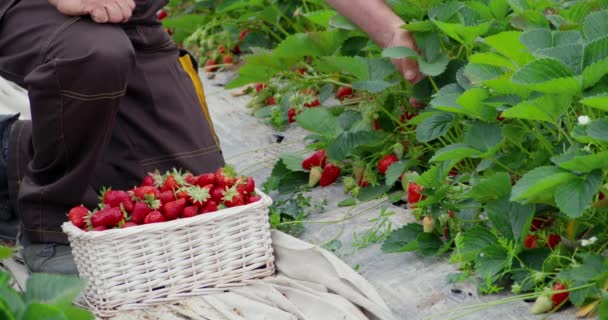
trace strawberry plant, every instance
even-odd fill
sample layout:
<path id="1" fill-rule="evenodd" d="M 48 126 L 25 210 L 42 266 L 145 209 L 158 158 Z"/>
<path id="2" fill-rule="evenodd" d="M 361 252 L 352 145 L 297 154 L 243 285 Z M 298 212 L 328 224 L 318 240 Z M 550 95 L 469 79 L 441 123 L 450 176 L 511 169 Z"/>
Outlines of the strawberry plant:
<path id="1" fill-rule="evenodd" d="M 17 292 L 11 285 L 10 274 L 6 272 L 0 272 L 0 318 L 9 320 L 52 319 L 85 320 L 94 319 L 93 314 L 86 310 L 78 307 L 72 306 L 72 303 L 84 286 L 84 280 L 76 278 L 78 277 L 37 273 L 31 274 L 27 280 L 26 287 L 24 292 Z M 8 259 L 12 256 L 13 250 L 8 247 L 0 247 L 0 260 Z"/>

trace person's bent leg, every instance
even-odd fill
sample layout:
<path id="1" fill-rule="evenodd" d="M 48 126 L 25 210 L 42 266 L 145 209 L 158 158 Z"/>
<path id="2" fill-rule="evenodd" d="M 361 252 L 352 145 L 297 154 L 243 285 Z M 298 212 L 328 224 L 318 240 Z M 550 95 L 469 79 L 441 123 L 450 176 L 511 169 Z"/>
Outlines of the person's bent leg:
<path id="1" fill-rule="evenodd" d="M 28 262 L 27 243 L 57 243 L 67 244 L 67 239 L 60 226 L 67 219 L 66 214 L 70 207 L 80 203 L 93 207 L 97 200 L 95 192 L 90 186 L 93 173 L 105 150 L 111 135 L 120 100 L 125 94 L 128 78 L 134 63 L 134 50 L 123 29 L 118 26 L 97 24 L 86 18 L 66 17 L 58 12 L 44 0 L 19 1 L 7 12 L 0 24 L 0 74 L 26 88 L 29 94 L 32 118 L 31 123 L 18 121 L 11 132 L 9 151 L 9 183 L 16 198 L 14 203 L 21 220 L 25 246 L 24 257 L 34 271 L 44 271 L 48 265 L 57 265 L 49 262 L 49 256 L 58 257 L 56 247 L 51 254 L 44 248 L 34 248 Z M 61 273 L 73 273 L 60 270 L 50 270 Z"/>

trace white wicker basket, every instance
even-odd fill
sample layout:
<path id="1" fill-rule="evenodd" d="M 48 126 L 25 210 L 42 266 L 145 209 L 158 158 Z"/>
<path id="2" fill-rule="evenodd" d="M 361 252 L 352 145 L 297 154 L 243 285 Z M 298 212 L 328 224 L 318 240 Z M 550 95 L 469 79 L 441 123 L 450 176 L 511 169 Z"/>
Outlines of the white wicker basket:
<path id="1" fill-rule="evenodd" d="M 186 297 L 223 291 L 227 288 L 243 285 L 244 280 L 262 278 L 274 274 L 274 258 L 271 242 L 268 208 L 272 202 L 268 196 L 256 189 L 262 200 L 248 205 L 230 208 L 189 218 L 165 222 L 97 232 L 84 232 L 68 222 L 61 225 L 69 239 L 80 276 L 88 281 L 82 297 L 87 307 L 100 316 L 110 316 L 121 310 L 141 309 L 160 303 L 180 300 Z"/>

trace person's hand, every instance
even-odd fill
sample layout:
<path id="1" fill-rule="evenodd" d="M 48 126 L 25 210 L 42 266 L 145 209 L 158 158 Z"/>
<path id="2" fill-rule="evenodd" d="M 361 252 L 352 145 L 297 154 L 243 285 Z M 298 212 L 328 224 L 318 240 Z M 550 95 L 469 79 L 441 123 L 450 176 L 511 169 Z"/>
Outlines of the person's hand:
<path id="1" fill-rule="evenodd" d="M 419 70 L 417 61 L 413 59 L 392 59 L 392 62 L 403 76 L 404 78 L 412 83 L 416 83 L 424 78 L 424 76 Z M 390 40 L 385 47 L 387 48 L 392 47 L 407 47 L 419 52 L 414 39 L 410 32 L 401 28 L 397 28 Z"/>
<path id="2" fill-rule="evenodd" d="M 135 3 L 134 0 L 49 0 L 49 3 L 58 9 L 63 14 L 71 16 L 77 16 L 90 15 L 92 20 L 98 23 L 124 23 L 130 18 L 135 7 Z"/>

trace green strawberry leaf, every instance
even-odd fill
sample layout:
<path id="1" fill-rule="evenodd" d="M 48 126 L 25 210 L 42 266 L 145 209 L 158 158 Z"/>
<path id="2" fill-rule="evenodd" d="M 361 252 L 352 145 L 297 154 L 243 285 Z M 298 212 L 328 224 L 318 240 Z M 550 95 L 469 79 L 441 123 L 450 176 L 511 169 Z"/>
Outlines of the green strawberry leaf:
<path id="1" fill-rule="evenodd" d="M 418 141 L 423 142 L 428 142 L 446 134 L 452 126 L 455 118 L 452 114 L 445 112 L 440 113 L 436 113 L 423 120 L 416 128 L 416 137 Z"/>
<path id="2" fill-rule="evenodd" d="M 305 110 L 300 114 L 296 118 L 297 123 L 303 128 L 309 131 L 323 135 L 328 136 L 333 136 L 337 134 L 341 131 L 339 123 L 337 118 L 333 115 L 325 108 L 311 108 Z"/>
<path id="3" fill-rule="evenodd" d="M 383 185 L 379 185 L 377 186 L 372 186 L 366 187 L 362 189 L 361 190 L 358 196 L 358 200 L 362 202 L 364 202 L 376 199 L 385 196 L 388 191 L 393 187 L 391 186 Z"/>
<path id="4" fill-rule="evenodd" d="M 7 286 L 5 287 L 0 287 L 0 304 L 4 303 L 11 313 L 17 315 L 24 311 L 25 305 L 20 295 L 14 290 Z"/>
<path id="5" fill-rule="evenodd" d="M 560 210 L 572 218 L 580 217 L 588 207 L 592 204 L 594 196 L 598 193 L 602 182 L 602 174 L 601 170 L 597 170 L 588 174 L 585 179 L 578 178 L 571 180 L 559 186 L 555 193 L 555 201 Z"/>
<path id="6" fill-rule="evenodd" d="M 59 307 L 54 305 L 37 303 L 28 303 L 24 312 L 21 318 L 23 320 L 40 320 L 42 315 L 44 320 L 69 320 Z"/>
<path id="7" fill-rule="evenodd" d="M 457 144 L 452 144 L 437 150 L 433 156 L 430 160 L 432 162 L 440 162 L 450 160 L 459 161 L 465 158 L 475 158 L 481 156 L 482 152 L 467 145 L 462 143 L 455 143 Z"/>
<path id="8" fill-rule="evenodd" d="M 416 240 L 419 234 L 423 233 L 423 229 L 421 225 L 416 223 L 410 223 L 398 229 L 392 231 L 385 240 L 382 245 L 381 250 L 386 253 L 407 252 L 414 251 L 419 248 L 418 243 Z"/>
<path id="9" fill-rule="evenodd" d="M 374 131 L 346 131 L 339 134 L 333 143 L 331 143 L 327 149 L 327 155 L 330 159 L 339 160 L 344 160 L 355 151 L 355 149 L 361 146 L 378 143 L 382 139 L 383 135 L 382 133 Z"/>
<path id="10" fill-rule="evenodd" d="M 309 21 L 322 27 L 327 28 L 329 27 L 329 22 L 333 16 L 335 16 L 336 12 L 335 10 L 331 10 L 327 9 L 328 10 L 323 10 L 311 11 L 303 14 L 303 16 L 307 18 Z"/>
<path id="11" fill-rule="evenodd" d="M 403 160 L 391 164 L 386 172 L 385 179 L 385 184 L 391 186 L 393 186 L 395 183 L 403 173 L 406 167 L 407 163 L 407 161 L 403 161 Z"/>
<path id="12" fill-rule="evenodd" d="M 552 157 L 551 161 L 563 169 L 580 173 L 587 173 L 597 169 L 608 168 L 608 151 L 604 151 L 594 154 L 581 150 L 573 150 L 557 156 Z"/>
<path id="13" fill-rule="evenodd" d="M 0 246 L 0 260 L 8 259 L 12 257 L 15 250 L 13 248 L 5 246 Z"/>
<path id="14" fill-rule="evenodd" d="M 356 205 L 357 201 L 355 198 L 347 198 L 338 203 L 338 206 L 341 207 L 345 207 L 352 206 Z"/>
<path id="15" fill-rule="evenodd" d="M 476 257 L 475 262 L 475 272 L 479 275 L 486 278 L 490 278 L 496 275 L 504 269 L 507 265 L 509 254 L 508 250 L 501 246 L 497 245 L 493 245 L 483 248 L 481 251 Z"/>
<path id="16" fill-rule="evenodd" d="M 466 262 L 473 261 L 478 254 L 485 248 L 494 245 L 498 240 L 495 235 L 490 232 L 487 228 L 477 225 L 470 229 L 463 232 L 456 237 L 456 254 L 460 262 Z"/>
<path id="17" fill-rule="evenodd" d="M 84 280 L 70 276 L 47 274 L 41 274 L 33 273 L 28 279 L 26 285 L 26 292 L 24 296 L 25 301 L 29 303 L 33 302 L 52 303 L 61 306 L 67 306 L 71 304 L 85 284 Z"/>
<path id="18" fill-rule="evenodd" d="M 510 202 L 507 197 L 489 202 L 486 208 L 489 220 L 491 221 L 493 227 L 497 229 L 503 237 L 518 243 L 522 241 L 530 227 L 531 222 L 534 216 L 535 210 L 535 205 L 522 205 L 518 203 Z"/>
<path id="19" fill-rule="evenodd" d="M 478 181 L 472 182 L 472 187 L 469 192 L 465 195 L 474 199 L 480 202 L 485 202 L 493 200 L 497 200 L 509 196 L 511 192 L 511 178 L 509 174 L 504 172 L 498 172 L 487 177 L 482 178 Z"/>
<path id="20" fill-rule="evenodd" d="M 464 136 L 464 142 L 469 146 L 483 153 L 485 153 L 496 147 L 503 139 L 500 125 L 479 122 L 475 122 L 466 132 Z"/>
<path id="21" fill-rule="evenodd" d="M 576 176 L 571 173 L 552 166 L 542 166 L 534 169 L 525 174 L 515 185 L 513 188 L 511 196 L 511 201 L 522 201 L 527 202 L 542 194 L 546 196 L 548 194 L 552 195 L 555 189 L 559 186 L 567 183 L 576 179 Z"/>
<path id="22" fill-rule="evenodd" d="M 585 105 L 599 110 L 601 111 L 608 112 L 608 94 L 601 94 L 599 95 L 593 96 L 582 99 L 580 102 Z"/>
<path id="23" fill-rule="evenodd" d="M 535 58 L 527 51 L 525 45 L 519 40 L 523 32 L 515 31 L 506 31 L 484 38 L 483 41 L 487 44 L 501 54 L 506 57 L 515 62 L 518 66 L 522 66 Z"/>
<path id="24" fill-rule="evenodd" d="M 603 37 L 608 34 L 608 26 L 605 21 L 608 21 L 608 11 L 599 11 L 590 14 L 585 18 L 583 28 L 585 37 L 589 40 L 592 40 Z"/>
<path id="25" fill-rule="evenodd" d="M 369 80 L 368 64 L 366 60 L 360 57 L 327 56 L 329 57 L 322 57 L 315 62 L 315 68 L 320 71 L 327 72 L 341 72 L 348 75 L 351 75 L 360 80 Z"/>
<path id="26" fill-rule="evenodd" d="M 423 256 L 428 256 L 436 254 L 440 250 L 443 245 L 443 243 L 437 235 L 433 233 L 427 233 L 423 232 L 418 234 L 416 241 L 418 244 L 418 250 Z"/>
<path id="27" fill-rule="evenodd" d="M 541 58 L 531 62 L 524 66 L 513 75 L 512 81 L 517 84 L 528 85 L 535 90 L 546 93 L 567 94 L 575 94 L 580 92 L 582 87 L 581 79 L 575 76 L 572 70 L 565 65 L 559 60 L 551 58 Z"/>
<path id="28" fill-rule="evenodd" d="M 526 100 L 501 113 L 504 118 L 512 118 L 536 121 L 543 121 L 552 123 L 556 123 L 559 118 L 567 111 L 571 104 L 572 97 L 567 95 L 547 94 L 533 100 Z"/>
<path id="29" fill-rule="evenodd" d="M 302 171 L 302 172 L 306 171 L 306 170 L 302 168 L 302 163 L 304 159 L 304 157 L 300 155 L 285 153 L 280 156 L 281 160 L 286 167 L 288 169 L 292 171 Z"/>
<path id="30" fill-rule="evenodd" d="M 371 93 L 378 93 L 383 91 L 395 85 L 395 84 L 382 80 L 370 80 L 368 81 L 361 81 L 353 82 L 352 85 L 353 89 L 361 91 L 367 91 Z"/>

